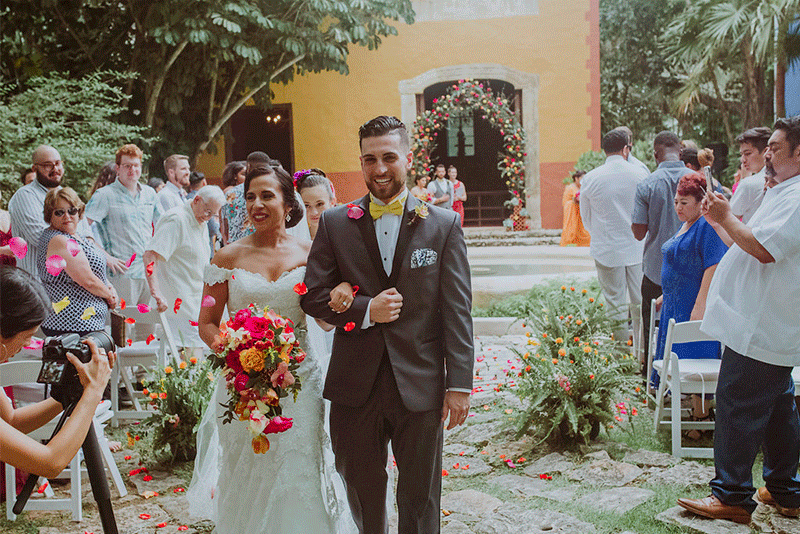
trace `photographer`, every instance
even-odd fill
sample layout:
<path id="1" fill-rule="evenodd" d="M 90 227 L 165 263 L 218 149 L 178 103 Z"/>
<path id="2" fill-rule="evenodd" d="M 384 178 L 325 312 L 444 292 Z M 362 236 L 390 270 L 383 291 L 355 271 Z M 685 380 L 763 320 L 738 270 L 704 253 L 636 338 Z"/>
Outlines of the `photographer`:
<path id="1" fill-rule="evenodd" d="M 83 392 L 71 415 L 62 428 L 46 446 L 24 435 L 48 422 L 62 411 L 62 404 L 51 398 L 20 409 L 14 409 L 6 394 L 0 388 L 0 460 L 23 470 L 47 477 L 55 477 L 65 468 L 81 447 L 105 388 L 116 356 L 112 351 L 107 355 L 91 341 L 86 341 L 91 350 L 92 360 L 85 364 L 71 354 L 67 355 L 68 360 L 76 368 L 83 388 Z M 24 271 L 15 267 L 0 264 L 0 363 L 5 362 L 22 348 L 30 343 L 33 334 L 48 315 L 51 304 L 41 284 Z"/>

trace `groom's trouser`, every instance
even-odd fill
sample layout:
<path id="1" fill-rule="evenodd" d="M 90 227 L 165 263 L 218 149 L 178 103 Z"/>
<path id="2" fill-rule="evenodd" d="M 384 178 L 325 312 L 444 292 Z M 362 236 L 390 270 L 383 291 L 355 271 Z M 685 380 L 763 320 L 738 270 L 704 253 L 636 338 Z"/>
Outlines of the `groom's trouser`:
<path id="1" fill-rule="evenodd" d="M 344 479 L 353 516 L 361 534 L 384 534 L 388 532 L 386 509 L 387 473 L 387 446 L 390 439 L 398 470 L 397 502 L 399 534 L 437 534 L 440 530 L 441 473 L 443 433 L 440 410 L 413 412 L 406 409 L 399 393 L 388 357 L 385 353 L 377 378 L 367 402 L 361 407 L 351 407 L 332 402 L 330 414 L 330 428 L 337 469 Z"/>

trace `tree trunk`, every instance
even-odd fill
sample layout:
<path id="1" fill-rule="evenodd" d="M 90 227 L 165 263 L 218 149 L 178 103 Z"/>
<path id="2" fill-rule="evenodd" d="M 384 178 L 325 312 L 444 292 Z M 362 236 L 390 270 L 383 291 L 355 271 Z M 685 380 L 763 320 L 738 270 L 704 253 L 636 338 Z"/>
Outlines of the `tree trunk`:
<path id="1" fill-rule="evenodd" d="M 145 126 L 152 129 L 154 117 L 158 102 L 161 90 L 171 67 L 188 44 L 188 38 L 185 38 L 172 53 L 154 83 L 147 101 L 145 119 Z"/>
<path id="2" fill-rule="evenodd" d="M 744 125 L 745 129 L 759 126 L 761 121 L 759 119 L 759 93 L 756 80 L 756 67 L 752 49 L 752 37 L 748 34 L 742 39 L 742 52 L 745 60 L 744 65 L 745 72 L 746 96 L 746 101 L 744 119 Z"/>
<path id="3" fill-rule="evenodd" d="M 304 53 L 281 66 L 273 72 L 268 80 L 253 88 L 231 105 L 229 109 L 221 109 L 220 113 L 220 117 L 214 125 L 209 129 L 206 141 L 200 144 L 195 153 L 195 160 L 201 152 L 206 150 L 223 126 L 229 121 L 233 114 L 241 108 L 245 103 L 262 89 L 268 85 L 273 78 L 305 57 Z"/>
<path id="4" fill-rule="evenodd" d="M 719 103 L 719 107 L 722 117 L 727 139 L 729 146 L 735 146 L 735 139 L 732 132 L 730 117 L 730 113 L 719 86 L 718 79 L 714 70 L 713 66 L 710 66 L 709 71 L 717 98 Z"/>

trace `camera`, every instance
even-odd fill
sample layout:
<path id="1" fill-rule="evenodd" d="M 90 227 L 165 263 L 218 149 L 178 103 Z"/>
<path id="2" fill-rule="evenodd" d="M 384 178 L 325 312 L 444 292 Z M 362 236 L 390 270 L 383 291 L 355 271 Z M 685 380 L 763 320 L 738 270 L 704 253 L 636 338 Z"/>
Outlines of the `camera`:
<path id="1" fill-rule="evenodd" d="M 63 334 L 59 336 L 46 338 L 45 342 L 42 348 L 42 354 L 43 364 L 37 379 L 38 383 L 61 386 L 68 391 L 83 391 L 77 371 L 67 358 L 67 353 L 71 353 L 84 363 L 89 362 L 92 357 L 90 347 L 81 341 L 91 339 L 95 343 L 98 349 L 103 349 L 107 352 L 114 350 L 114 343 L 111 337 L 104 331 L 96 331 L 89 333 L 82 337 L 75 333 Z"/>

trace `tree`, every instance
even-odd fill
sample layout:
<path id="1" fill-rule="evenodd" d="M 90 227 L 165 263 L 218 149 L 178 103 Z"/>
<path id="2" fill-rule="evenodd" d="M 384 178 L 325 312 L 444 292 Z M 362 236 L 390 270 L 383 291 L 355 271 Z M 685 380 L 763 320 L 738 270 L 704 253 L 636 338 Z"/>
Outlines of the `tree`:
<path id="1" fill-rule="evenodd" d="M 789 24 L 800 15 L 800 3 L 796 0 L 699 0 L 687 5 L 686 11 L 674 20 L 664 38 L 665 48 L 671 60 L 684 69 L 682 86 L 677 96 L 677 109 L 682 115 L 690 114 L 698 103 L 718 109 L 723 117 L 729 143 L 733 144 L 732 114 L 736 111 L 742 118 L 742 127 L 747 128 L 770 123 L 772 118 L 774 63 L 778 62 L 778 71 L 784 71 L 787 59 Z"/>
<path id="2" fill-rule="evenodd" d="M 120 123 L 116 119 L 123 107 L 126 98 L 119 87 L 127 78 L 123 75 L 106 72 L 99 72 L 71 81 L 58 73 L 27 79 L 27 90 L 12 95 L 13 84 L 7 83 L 0 86 L 0 188 L 6 203 L 21 184 L 18 178 L 20 169 L 30 167 L 33 150 L 41 144 L 51 145 L 59 151 L 65 164 L 64 184 L 73 187 L 82 197 L 92 183 L 100 166 L 110 159 L 118 147 L 127 142 L 136 142 L 145 147 L 152 141 L 143 128 Z"/>
<path id="3" fill-rule="evenodd" d="M 398 33 L 391 21 L 414 22 L 411 0 L 162 0 L 158 3 L 132 0 L 8 0 L 2 10 L 2 70 L 4 78 L 16 81 L 22 90 L 29 74 L 64 68 L 74 77 L 106 68 L 138 73 L 123 88 L 129 97 L 128 120 L 146 127 L 163 139 L 156 152 L 181 151 L 194 156 L 208 147 L 224 129 L 233 114 L 252 98 L 258 105 L 267 106 L 270 100 L 269 83 L 290 81 L 296 73 L 334 71 L 346 74 L 350 44 L 376 49 L 382 38 Z"/>
<path id="4" fill-rule="evenodd" d="M 661 40 L 668 21 L 680 14 L 685 7 L 685 0 L 666 0 L 659 2 L 648 0 L 600 0 L 600 58 L 601 80 L 601 128 L 603 133 L 621 125 L 627 125 L 633 130 L 637 140 L 665 129 L 665 120 L 671 113 L 672 94 L 680 84 L 669 72 L 669 65 L 662 51 Z"/>

